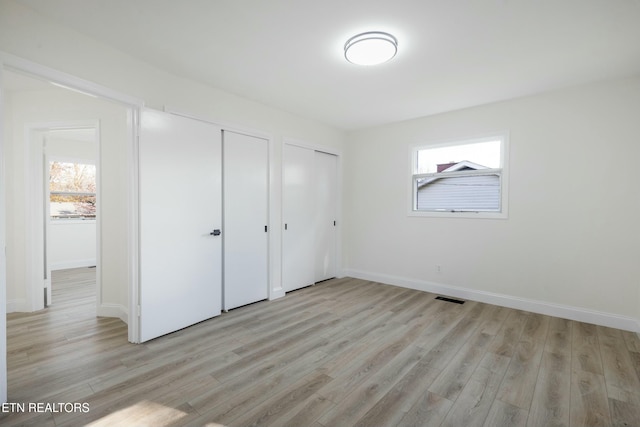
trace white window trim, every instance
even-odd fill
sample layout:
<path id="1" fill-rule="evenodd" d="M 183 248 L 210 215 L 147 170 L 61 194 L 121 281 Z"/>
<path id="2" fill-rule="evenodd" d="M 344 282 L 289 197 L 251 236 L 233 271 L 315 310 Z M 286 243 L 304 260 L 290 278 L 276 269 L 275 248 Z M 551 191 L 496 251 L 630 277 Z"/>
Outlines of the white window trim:
<path id="1" fill-rule="evenodd" d="M 500 131 L 474 137 L 459 138 L 454 140 L 438 141 L 411 146 L 409 152 L 408 216 L 417 217 L 446 218 L 504 219 L 508 219 L 509 149 L 509 131 Z M 418 150 L 427 149 L 492 141 L 497 139 L 501 141 L 501 168 L 462 172 L 450 172 L 445 176 L 480 175 L 495 174 L 499 172 L 501 187 L 501 212 L 477 211 L 428 211 L 424 210 L 418 211 L 415 206 L 416 179 L 435 175 L 431 173 L 421 174 L 416 173 Z"/>

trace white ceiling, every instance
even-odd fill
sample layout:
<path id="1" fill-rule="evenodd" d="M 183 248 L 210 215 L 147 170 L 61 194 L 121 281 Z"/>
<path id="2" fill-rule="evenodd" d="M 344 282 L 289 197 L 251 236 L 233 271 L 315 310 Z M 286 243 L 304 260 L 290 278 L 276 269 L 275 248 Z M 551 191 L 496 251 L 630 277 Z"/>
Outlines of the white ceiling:
<path id="1" fill-rule="evenodd" d="M 253 100 L 348 130 L 404 120 L 594 81 L 640 74 L 640 0 L 312 0 L 18 0 L 78 31 L 172 73 L 205 83 Z M 390 62 L 377 67 L 361 67 L 345 62 L 342 45 L 353 34 L 372 30 L 389 31 L 399 39 L 399 54 Z"/>

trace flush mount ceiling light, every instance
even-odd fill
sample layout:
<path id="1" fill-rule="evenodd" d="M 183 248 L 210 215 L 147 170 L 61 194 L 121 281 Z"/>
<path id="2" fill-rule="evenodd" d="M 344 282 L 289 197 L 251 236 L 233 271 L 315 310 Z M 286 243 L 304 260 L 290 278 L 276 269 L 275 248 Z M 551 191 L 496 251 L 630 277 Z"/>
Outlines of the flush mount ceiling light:
<path id="1" fill-rule="evenodd" d="M 365 32 L 352 37 L 345 43 L 344 50 L 345 58 L 350 62 L 359 65 L 377 65 L 388 61 L 396 55 L 397 51 L 397 39 L 390 34 L 383 32 Z"/>

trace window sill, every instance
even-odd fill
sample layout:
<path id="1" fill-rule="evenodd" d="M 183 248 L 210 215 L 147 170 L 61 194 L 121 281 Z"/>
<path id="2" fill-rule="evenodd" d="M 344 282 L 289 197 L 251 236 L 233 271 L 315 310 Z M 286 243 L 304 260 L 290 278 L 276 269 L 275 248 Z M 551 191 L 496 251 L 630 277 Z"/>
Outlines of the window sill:
<path id="1" fill-rule="evenodd" d="M 410 210 L 407 216 L 414 217 L 441 218 L 454 218 L 477 219 L 508 219 L 508 212 L 481 212 L 459 211 L 455 212 L 445 211 L 420 211 Z"/>

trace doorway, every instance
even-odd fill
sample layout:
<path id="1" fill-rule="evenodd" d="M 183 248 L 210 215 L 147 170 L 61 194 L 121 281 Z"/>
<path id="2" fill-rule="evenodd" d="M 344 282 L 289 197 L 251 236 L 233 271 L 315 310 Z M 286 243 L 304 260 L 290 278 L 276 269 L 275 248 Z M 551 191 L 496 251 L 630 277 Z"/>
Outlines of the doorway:
<path id="1" fill-rule="evenodd" d="M 68 95 L 73 94 L 85 103 L 92 102 L 100 112 L 99 126 L 103 140 L 99 150 L 102 161 L 102 177 L 109 177 L 102 187 L 102 196 L 105 206 L 115 206 L 116 211 L 97 217 L 103 219 L 97 234 L 102 252 L 98 254 L 96 264 L 103 267 L 97 279 L 101 284 L 97 289 L 97 315 L 119 318 L 128 324 L 128 341 L 138 343 L 137 292 L 138 287 L 137 194 L 136 129 L 138 112 L 142 105 L 142 101 L 65 73 L 7 54 L 0 52 L 0 156 L 3 160 L 0 164 L 0 247 L 6 247 L 5 254 L 0 261 L 0 291 L 2 295 L 0 313 L 0 401 L 6 401 L 6 375 L 7 357 L 6 334 L 6 311 L 33 311 L 33 302 L 45 300 L 35 295 L 44 296 L 43 274 L 33 280 L 26 258 L 27 248 L 39 239 L 38 230 L 43 229 L 43 201 L 40 197 L 41 210 L 27 209 L 29 196 L 34 188 L 25 186 L 27 181 L 42 188 L 43 182 L 29 178 L 25 170 L 19 173 L 10 173 L 15 166 L 24 168 L 26 161 L 33 153 L 23 140 L 28 140 L 24 127 L 16 128 L 9 122 L 17 116 L 8 110 L 6 80 L 9 73 L 30 78 L 21 80 L 42 89 L 56 85 Z M 54 101 L 48 104 L 54 107 L 47 118 L 29 118 L 28 122 L 54 126 L 70 120 L 68 105 Z M 25 97 L 20 101 L 22 106 L 29 106 L 29 100 L 51 101 L 48 97 L 23 87 Z M 73 120 L 91 120 L 97 117 L 81 105 L 76 111 Z M 45 265 L 43 259 L 36 270 L 42 271 Z M 19 145 L 13 144 L 15 138 L 23 142 Z M 44 259 L 44 249 L 38 255 Z"/>
<path id="2" fill-rule="evenodd" d="M 51 270 L 65 267 L 94 266 L 100 271 L 100 216 L 97 201 L 100 197 L 100 123 L 98 111 L 91 108 L 98 100 L 79 94 L 20 73 L 4 71 L 3 87 L 5 95 L 5 124 L 9 137 L 5 144 L 8 161 L 6 165 L 7 195 L 6 225 L 8 230 L 13 230 L 7 241 L 8 311 L 40 311 L 52 301 L 51 284 Z M 87 209 L 68 191 L 64 194 L 53 194 L 56 199 L 69 199 L 66 218 L 51 208 L 50 177 L 50 161 L 61 167 L 70 162 L 72 168 L 82 165 L 93 168 L 96 172 L 91 189 L 94 213 L 82 216 L 72 214 L 72 210 Z M 83 246 L 88 247 L 81 258 L 75 253 Z M 100 274 L 96 276 L 98 295 L 101 287 Z M 22 241 L 24 250 L 19 250 L 17 241 Z M 89 240 L 74 247 L 82 239 Z M 21 264 L 27 268 L 21 271 Z"/>
<path id="3" fill-rule="evenodd" d="M 96 269 L 96 312 L 97 316 L 116 317 L 132 326 L 129 318 L 131 295 L 135 290 L 136 261 L 135 206 L 131 206 L 136 187 L 135 178 L 135 126 L 139 102 L 117 95 L 106 89 L 67 75 L 37 66 L 11 57 L 15 65 L 2 64 L 2 84 L 4 139 L 3 156 L 6 160 L 3 186 L 6 193 L 5 215 L 7 252 L 6 261 L 7 311 L 34 311 L 44 308 L 44 300 L 51 301 L 50 269 L 92 264 Z M 45 193 L 48 186 L 45 164 L 50 160 L 45 146 L 55 139 L 75 139 L 89 146 L 85 151 L 94 151 L 93 162 L 96 166 L 96 220 L 76 219 L 65 224 L 67 228 L 71 222 L 95 223 L 95 253 L 75 260 L 58 260 L 52 267 L 52 254 L 45 251 L 52 238 L 49 200 Z M 87 156 L 74 154 L 70 160 L 85 162 Z M 129 340 L 135 342 L 135 334 L 129 333 Z M 54 79 L 65 84 L 51 83 Z"/>
<path id="4" fill-rule="evenodd" d="M 93 275 L 94 283 L 99 276 L 96 272 L 99 268 L 98 220 L 98 207 L 100 198 L 98 181 L 100 160 L 98 156 L 99 132 L 97 127 L 69 127 L 50 129 L 45 132 L 42 145 L 44 162 L 44 219 L 45 231 L 44 235 L 45 295 L 45 307 L 54 303 L 54 285 L 53 274 L 61 272 L 71 273 L 77 269 L 89 269 L 83 275 Z M 65 280 L 67 294 L 72 293 L 75 288 L 68 285 L 72 280 Z M 94 285 L 94 313 L 97 299 Z M 73 273 L 67 277 L 76 277 Z"/>

